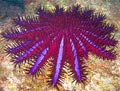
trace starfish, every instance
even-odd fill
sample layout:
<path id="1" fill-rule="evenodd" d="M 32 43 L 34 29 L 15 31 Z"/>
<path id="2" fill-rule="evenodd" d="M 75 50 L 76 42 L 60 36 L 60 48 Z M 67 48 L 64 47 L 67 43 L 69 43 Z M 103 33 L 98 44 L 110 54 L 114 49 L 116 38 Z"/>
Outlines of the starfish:
<path id="1" fill-rule="evenodd" d="M 98 57 L 102 57 L 104 59 L 108 59 L 112 60 L 116 58 L 116 55 L 115 55 L 113 50 L 112 50 L 111 46 L 115 46 L 117 42 L 114 38 L 112 34 L 113 33 L 115 29 L 114 25 L 105 22 L 103 21 L 107 18 L 103 15 L 94 13 L 94 10 L 88 9 L 81 10 L 79 5 L 77 5 L 65 11 L 64 8 L 59 8 L 61 7 L 56 6 L 54 12 L 46 11 L 41 8 L 38 11 L 38 16 L 32 17 L 25 17 L 27 16 L 22 17 L 18 16 L 18 18 L 14 20 L 16 25 L 16 27 L 11 29 L 10 31 L 6 31 L 3 35 L 6 39 L 9 39 L 13 41 L 13 45 L 9 47 L 6 49 L 8 53 L 10 53 L 14 55 L 13 61 L 15 64 L 19 64 L 29 59 L 29 61 L 33 58 L 34 60 L 32 65 L 28 71 L 29 75 L 34 75 L 40 70 L 50 57 L 54 58 L 52 75 L 50 81 L 52 86 L 56 86 L 60 81 L 60 77 L 62 73 L 63 66 L 66 61 L 70 64 L 75 79 L 79 82 L 84 82 L 86 79 L 86 68 L 84 64 L 84 59 L 88 60 L 88 53 L 90 52 L 97 55 Z"/>

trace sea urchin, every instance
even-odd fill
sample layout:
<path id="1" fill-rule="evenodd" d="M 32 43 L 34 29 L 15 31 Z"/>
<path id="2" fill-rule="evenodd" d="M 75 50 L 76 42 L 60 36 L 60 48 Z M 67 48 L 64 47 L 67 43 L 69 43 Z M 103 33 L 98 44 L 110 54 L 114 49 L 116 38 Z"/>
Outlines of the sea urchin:
<path id="1" fill-rule="evenodd" d="M 32 75 L 36 74 L 47 61 L 48 58 L 52 57 L 54 58 L 52 75 L 51 78 L 51 85 L 56 86 L 59 82 L 60 74 L 61 76 L 63 66 L 66 60 L 70 65 L 75 79 L 79 82 L 84 82 L 86 79 L 84 61 L 84 59 L 88 59 L 88 52 L 95 54 L 100 57 L 113 60 L 116 56 L 111 48 L 111 46 L 115 46 L 117 42 L 116 41 L 113 37 L 112 33 L 115 30 L 114 25 L 105 23 L 104 21 L 106 17 L 104 15 L 100 14 L 95 14 L 93 10 L 89 9 L 85 9 L 83 10 L 77 5 L 78 6 L 74 6 L 68 10 L 65 11 L 64 9 L 57 6 L 56 7 L 54 12 L 48 11 L 44 11 L 41 7 L 38 11 L 38 16 L 34 17 L 18 17 L 18 18 L 14 20 L 16 24 L 16 27 L 4 33 L 3 34 L 4 37 L 13 41 L 14 41 L 14 45 L 10 46 L 7 48 L 7 52 L 10 53 L 14 54 L 14 58 L 13 60 L 15 64 L 19 64 L 29 59 L 34 58 L 33 64 L 31 68 L 28 71 L 29 74 Z"/>

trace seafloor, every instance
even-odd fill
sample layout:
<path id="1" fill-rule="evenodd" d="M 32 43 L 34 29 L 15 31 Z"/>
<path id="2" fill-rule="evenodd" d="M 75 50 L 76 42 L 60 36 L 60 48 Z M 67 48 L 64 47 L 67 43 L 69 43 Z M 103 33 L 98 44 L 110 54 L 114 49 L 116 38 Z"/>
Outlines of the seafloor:
<path id="1" fill-rule="evenodd" d="M 116 40 L 118 40 L 118 44 L 116 48 L 117 54 L 117 59 L 112 61 L 110 60 L 103 60 L 96 57 L 97 56 L 90 55 L 89 59 L 86 63 L 88 67 L 89 71 L 88 76 L 88 82 L 86 86 L 82 85 L 82 84 L 77 85 L 71 82 L 73 80 L 67 75 L 65 75 L 66 78 L 63 85 L 64 87 L 59 91 L 120 91 L 120 0 L 25 0 L 22 3 L 20 2 L 24 0 L 16 0 L 17 3 L 11 1 L 16 1 L 14 0 L 0 0 L 0 33 L 8 29 L 13 26 L 13 23 L 12 19 L 14 18 L 18 15 L 35 15 L 34 13 L 36 10 L 40 5 L 45 7 L 46 9 L 50 9 L 54 8 L 54 5 L 59 5 L 62 7 L 66 8 L 73 5 L 74 4 L 79 4 L 83 7 L 88 7 L 92 8 L 96 10 L 96 12 L 100 12 L 106 14 L 108 18 L 107 19 L 108 21 L 113 23 L 115 24 L 117 29 L 118 29 L 117 33 L 115 35 Z M 6 41 L 0 34 L 0 91 L 56 91 L 55 89 L 51 89 L 46 86 L 46 75 L 44 74 L 36 79 L 31 79 L 28 75 L 27 76 L 23 70 L 24 66 L 20 68 L 14 68 L 13 64 L 10 62 L 11 58 L 11 56 L 5 54 L 4 48 L 10 43 L 10 41 Z M 25 5 L 19 5 L 19 3 L 23 4 Z"/>

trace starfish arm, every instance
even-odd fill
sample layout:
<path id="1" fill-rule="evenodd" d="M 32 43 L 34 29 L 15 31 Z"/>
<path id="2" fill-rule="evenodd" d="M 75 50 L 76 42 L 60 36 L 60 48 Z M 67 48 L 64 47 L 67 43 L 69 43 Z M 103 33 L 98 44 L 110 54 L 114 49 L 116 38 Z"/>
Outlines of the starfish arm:
<path id="1" fill-rule="evenodd" d="M 50 12 L 46 12 L 41 8 L 40 7 L 37 13 L 39 16 L 39 20 L 44 21 L 49 20 L 51 15 L 51 13 Z"/>
<path id="2" fill-rule="evenodd" d="M 71 40 L 67 39 L 66 45 L 67 49 L 66 47 L 66 53 L 68 60 L 69 64 L 70 63 L 72 70 L 74 74 L 75 79 L 78 81 L 82 81 L 84 78 L 83 77 L 83 73 L 82 68 L 83 70 L 82 65 L 81 63 L 80 65 L 80 59 L 78 59 L 78 57 L 76 49 L 74 44 L 72 40 L 70 39 Z"/>
<path id="3" fill-rule="evenodd" d="M 26 59 L 30 58 L 30 57 L 34 55 L 32 54 L 36 54 L 36 52 L 38 49 L 41 43 L 41 41 L 40 41 L 36 43 L 32 46 L 32 47 L 25 51 L 22 55 L 17 58 L 16 58 L 15 62 L 18 63 L 19 63 L 25 60 Z M 40 48 L 39 51 L 41 51 Z"/>
<path id="4" fill-rule="evenodd" d="M 29 30 L 23 29 L 21 28 L 22 29 L 16 28 L 16 29 L 12 29 L 10 33 L 4 33 L 2 34 L 4 37 L 8 39 L 11 39 L 11 40 L 20 40 L 21 39 L 22 40 L 23 39 L 24 40 L 24 39 L 28 39 L 29 38 L 30 39 L 30 38 L 35 38 L 39 34 L 39 38 L 41 38 L 46 35 L 45 32 L 42 31 L 42 30 L 44 27 L 39 27 L 34 29 L 29 29 Z M 34 32 L 36 32 L 36 34 L 35 35 L 33 35 Z M 19 30 L 21 30 L 21 32 Z M 11 32 L 13 32 L 11 33 Z M 33 36 L 31 37 L 31 36 Z M 40 36 L 42 36 L 40 37 Z"/>
<path id="5" fill-rule="evenodd" d="M 41 68 L 42 66 L 43 68 L 43 65 L 47 62 L 48 58 L 56 52 L 56 49 L 58 41 L 57 38 L 54 38 L 54 39 L 50 45 L 51 46 L 49 46 L 42 51 L 42 54 L 41 52 L 38 58 L 35 62 L 35 63 L 32 67 L 31 69 L 30 67 L 29 74 L 31 74 L 32 75 L 37 73 Z M 46 43 L 47 43 L 47 42 L 46 41 Z M 44 54 L 44 55 L 43 56 L 43 54 Z"/>
<path id="6" fill-rule="evenodd" d="M 100 26 L 99 26 L 97 30 L 98 30 L 99 32 L 100 30 L 103 35 L 102 36 L 108 35 L 115 30 L 115 26 L 111 24 L 107 23 L 109 24 L 105 23 L 104 23 Z"/>
<path id="7" fill-rule="evenodd" d="M 41 22 L 38 17 L 29 17 L 31 16 L 25 17 L 27 16 L 19 17 L 18 15 L 18 18 L 14 20 L 15 24 L 28 30 L 31 29 L 33 29 L 39 26 L 40 27 L 44 26 L 48 26 L 48 22 Z"/>
<path id="8" fill-rule="evenodd" d="M 16 54 L 17 53 L 25 50 L 29 48 L 31 44 L 31 41 L 26 41 L 22 43 L 18 43 L 16 44 L 18 45 L 14 44 L 15 45 L 7 48 L 7 52 L 10 53 Z M 11 47 L 12 47 L 12 48 L 11 49 Z"/>
<path id="9" fill-rule="evenodd" d="M 70 42 L 72 49 L 74 59 L 73 63 L 74 61 L 74 69 L 77 75 L 78 80 L 81 80 L 81 74 L 79 68 L 78 57 L 75 47 L 75 45 L 74 45 L 72 40 L 70 38 Z"/>
<path id="10" fill-rule="evenodd" d="M 54 35 L 50 35 L 52 36 L 49 36 L 43 40 L 41 40 L 35 41 L 37 42 L 33 45 L 31 46 L 33 47 L 31 47 L 20 56 L 14 61 L 17 63 L 22 62 L 24 60 L 29 58 L 38 53 L 39 53 L 49 45 L 49 43 Z"/>
<path id="11" fill-rule="evenodd" d="M 94 13 L 89 21 L 88 20 L 89 24 L 90 24 L 94 26 L 101 25 L 103 20 L 105 20 L 106 16 L 105 18 L 105 15 L 99 14 L 95 14 L 94 16 Z"/>
<path id="12" fill-rule="evenodd" d="M 58 15 L 59 15 L 63 14 L 64 10 L 64 9 L 58 6 L 56 6 L 55 14 Z"/>
<path id="13" fill-rule="evenodd" d="M 81 20 L 80 25 L 83 25 L 81 27 L 77 28 L 76 29 L 84 31 L 88 31 L 94 33 L 99 36 L 103 35 L 101 36 L 106 37 L 104 36 L 108 35 L 115 30 L 115 26 L 111 24 L 107 23 L 109 24 L 101 22 L 98 21 L 98 24 L 96 19 L 96 21 L 93 21 L 93 24 L 91 18 L 89 21 L 82 21 Z M 95 23 L 95 24 L 94 25 L 94 23 Z"/>
<path id="14" fill-rule="evenodd" d="M 41 54 L 40 52 L 39 58 L 38 56 L 37 61 L 36 59 L 34 65 L 30 68 L 29 73 L 31 75 L 32 75 L 36 74 L 47 61 L 47 60 L 49 57 L 48 53 L 49 49 L 47 48 L 45 48 L 42 52 Z"/>
<path id="15" fill-rule="evenodd" d="M 39 25 L 41 23 L 39 22 L 38 21 L 38 17 L 36 17 L 32 18 L 28 17 L 25 16 L 21 17 L 19 15 L 17 19 L 14 19 L 14 21 L 16 24 L 17 25 L 18 25 L 27 29 L 29 29 L 33 27 L 36 28 L 33 26 Z"/>
<path id="16" fill-rule="evenodd" d="M 72 38 L 74 42 L 74 44 L 77 46 L 75 46 L 77 50 L 78 48 L 77 53 L 77 54 L 81 55 L 80 56 L 85 58 L 88 59 L 88 53 L 86 47 L 87 46 L 85 46 L 83 41 L 78 38 L 80 37 L 78 37 L 74 34 Z"/>
<path id="17" fill-rule="evenodd" d="M 84 31 L 82 32 L 85 36 L 89 36 L 87 37 L 89 38 L 93 41 L 99 45 L 109 45 L 114 46 L 116 43 L 116 41 L 112 39 L 107 38 L 102 36 L 98 36 L 97 34 L 87 31 Z"/>
<path id="18" fill-rule="evenodd" d="M 81 35 L 84 40 L 85 40 L 87 44 L 85 45 L 90 45 L 88 48 L 90 51 L 104 58 L 111 59 L 115 59 L 115 55 L 114 55 L 111 53 L 107 51 L 102 48 L 101 48 L 87 37 L 81 33 L 80 35 Z"/>
<path id="19" fill-rule="evenodd" d="M 73 14 L 78 14 L 79 12 L 79 5 L 75 6 L 73 6 L 72 11 Z"/>
<path id="20" fill-rule="evenodd" d="M 87 29 L 94 33 L 98 35 L 99 36 L 101 36 L 101 34 L 104 38 L 106 35 L 110 35 L 111 31 L 112 33 L 114 29 L 114 26 L 109 24 L 103 23 L 105 24 L 101 23 L 103 24 L 100 24 L 96 26 L 92 26 Z"/>
<path id="21" fill-rule="evenodd" d="M 90 20 L 90 19 L 93 14 L 93 10 L 86 9 L 84 12 L 82 12 L 81 16 L 80 14 L 80 18 L 82 21 L 84 17 L 85 20 Z"/>
<path id="22" fill-rule="evenodd" d="M 86 21 L 82 21 L 81 24 L 83 24 L 84 25 L 84 27 L 88 27 L 91 26 L 91 32 L 92 30 L 94 31 L 94 30 L 96 28 L 96 29 L 99 28 L 99 26 L 101 26 L 102 25 L 102 21 L 106 18 L 105 15 L 99 14 L 98 15 L 93 13 L 93 10 L 87 10 L 87 11 L 85 11 L 85 14 L 83 13 L 83 15 L 82 16 L 83 16 L 83 18 L 87 16 L 87 18 L 85 18 L 86 19 Z M 92 29 L 93 27 L 94 29 Z M 88 17 L 88 16 L 90 16 Z M 90 14 L 89 14 L 90 13 Z M 82 18 L 82 17 L 81 17 Z M 89 28 L 90 29 L 90 28 Z"/>
<path id="23" fill-rule="evenodd" d="M 62 37 L 59 48 L 58 49 L 57 57 L 55 57 L 55 61 L 56 59 L 55 64 L 56 64 L 55 68 L 53 72 L 55 72 L 53 74 L 52 85 L 54 86 L 58 83 L 61 72 L 64 62 L 65 58 L 65 55 L 63 55 L 65 51 L 64 52 L 64 48 L 65 44 L 64 45 L 65 41 L 64 43 L 64 37 Z"/>

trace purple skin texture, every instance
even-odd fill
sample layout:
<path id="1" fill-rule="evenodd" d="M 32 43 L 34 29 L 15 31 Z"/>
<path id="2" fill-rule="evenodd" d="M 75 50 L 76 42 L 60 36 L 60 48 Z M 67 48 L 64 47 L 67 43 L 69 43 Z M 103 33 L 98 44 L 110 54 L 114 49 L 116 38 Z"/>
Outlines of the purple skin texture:
<path id="1" fill-rule="evenodd" d="M 95 15 L 94 10 L 88 9 L 81 10 L 79 5 L 75 6 L 74 6 L 66 11 L 62 8 L 59 8 L 57 5 L 54 12 L 47 11 L 47 12 L 40 8 L 38 11 L 38 16 L 34 17 L 18 17 L 18 18 L 14 20 L 16 24 L 17 27 L 6 32 L 2 33 L 3 37 L 12 41 L 13 41 L 14 46 L 9 47 L 6 49 L 8 53 L 10 53 L 14 55 L 16 57 L 12 60 L 15 64 L 19 64 L 29 59 L 34 58 L 33 65 L 31 65 L 31 67 L 28 71 L 29 75 L 33 75 L 37 74 L 50 57 L 54 58 L 53 66 L 53 70 L 51 74 L 50 82 L 52 86 L 58 86 L 56 85 L 63 82 L 60 82 L 60 78 L 62 75 L 62 71 L 65 64 L 64 64 L 67 59 L 70 65 L 72 74 L 74 74 L 74 78 L 79 82 L 85 82 L 87 78 L 86 77 L 86 67 L 84 61 L 84 59 L 88 60 L 88 52 L 90 52 L 96 55 L 101 58 L 110 60 L 114 60 L 116 58 L 116 54 L 115 54 L 113 49 L 112 49 L 116 44 L 117 42 L 112 35 L 112 34 L 115 30 L 115 29 L 114 25 L 103 22 L 104 21 L 106 17 L 104 15 L 100 14 L 96 14 Z M 19 30 L 18 28 L 19 25 Z M 105 48 L 108 47 L 107 49 Z"/>

